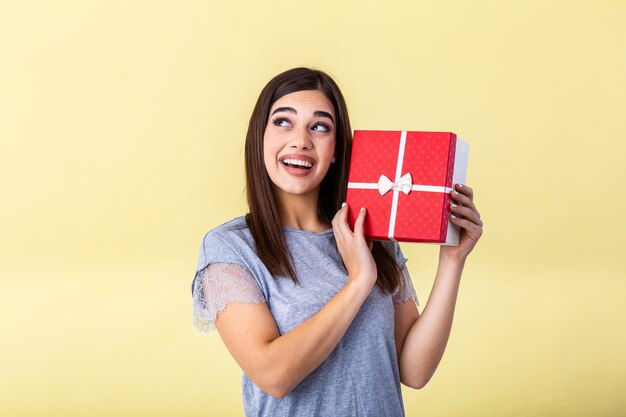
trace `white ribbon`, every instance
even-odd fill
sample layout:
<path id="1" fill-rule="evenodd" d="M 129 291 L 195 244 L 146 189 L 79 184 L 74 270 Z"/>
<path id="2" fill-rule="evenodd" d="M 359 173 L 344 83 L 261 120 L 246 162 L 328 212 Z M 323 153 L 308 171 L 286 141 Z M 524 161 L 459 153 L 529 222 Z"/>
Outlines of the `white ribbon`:
<path id="1" fill-rule="evenodd" d="M 398 187 L 394 187 L 392 199 L 392 203 L 388 233 L 388 237 L 392 240 L 395 240 L 393 236 L 394 236 L 395 224 L 397 211 L 399 192 Z M 400 183 L 401 177 L 402 167 L 406 142 L 407 131 L 402 131 L 400 141 L 396 168 L 395 179 L 396 184 Z"/>
<path id="2" fill-rule="evenodd" d="M 390 180 L 385 174 L 381 175 L 378 181 L 378 190 L 381 196 L 385 194 L 392 189 L 400 191 L 407 195 L 411 191 L 412 185 L 412 177 L 410 173 L 407 173 L 401 177 L 399 181 L 395 183 Z"/>

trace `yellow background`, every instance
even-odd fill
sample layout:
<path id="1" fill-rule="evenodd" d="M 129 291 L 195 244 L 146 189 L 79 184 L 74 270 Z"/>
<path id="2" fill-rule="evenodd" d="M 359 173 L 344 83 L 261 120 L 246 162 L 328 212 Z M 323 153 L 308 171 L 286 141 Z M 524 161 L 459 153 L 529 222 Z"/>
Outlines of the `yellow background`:
<path id="1" fill-rule="evenodd" d="M 279 71 L 302 65 L 324 69 L 336 79 L 346 96 L 354 129 L 452 130 L 471 144 L 468 180 L 484 222 L 484 235 L 465 266 L 450 342 L 436 375 L 422 391 L 403 388 L 407 416 L 617 416 L 625 412 L 626 361 L 625 248 L 626 54 L 626 1 L 517 1 L 295 2 L 3 1 L 0 7 L 0 236 L 0 402 L 3 416 L 219 416 L 242 415 L 240 370 L 216 334 L 199 334 L 192 325 L 190 289 L 201 239 L 207 230 L 244 212 L 243 139 L 251 110 L 263 85 Z M 438 247 L 403 243 L 423 310 L 434 278 Z"/>

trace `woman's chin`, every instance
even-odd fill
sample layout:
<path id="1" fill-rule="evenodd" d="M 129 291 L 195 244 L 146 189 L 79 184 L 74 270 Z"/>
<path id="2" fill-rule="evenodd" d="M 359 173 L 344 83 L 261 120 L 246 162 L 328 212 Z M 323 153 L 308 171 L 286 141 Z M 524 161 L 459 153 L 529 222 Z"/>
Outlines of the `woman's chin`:
<path id="1" fill-rule="evenodd" d="M 298 186 L 299 185 L 280 186 L 275 184 L 273 184 L 276 191 L 283 195 L 296 196 L 308 197 L 309 196 L 316 196 L 319 190 L 319 185 L 314 187 L 302 185 Z"/>

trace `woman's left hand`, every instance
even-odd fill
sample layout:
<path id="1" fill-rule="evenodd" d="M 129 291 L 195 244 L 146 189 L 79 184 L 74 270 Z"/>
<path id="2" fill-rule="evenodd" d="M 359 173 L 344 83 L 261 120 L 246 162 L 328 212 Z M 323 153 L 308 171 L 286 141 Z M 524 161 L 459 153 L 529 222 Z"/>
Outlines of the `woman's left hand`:
<path id="1" fill-rule="evenodd" d="M 454 189 L 451 193 L 450 214 L 451 223 L 460 226 L 460 238 L 458 246 L 448 246 L 442 245 L 440 248 L 440 254 L 450 258 L 464 262 L 466 258 L 473 249 L 483 232 L 483 224 L 480 218 L 480 215 L 475 206 L 473 200 L 473 189 L 465 185 L 455 184 Z"/>

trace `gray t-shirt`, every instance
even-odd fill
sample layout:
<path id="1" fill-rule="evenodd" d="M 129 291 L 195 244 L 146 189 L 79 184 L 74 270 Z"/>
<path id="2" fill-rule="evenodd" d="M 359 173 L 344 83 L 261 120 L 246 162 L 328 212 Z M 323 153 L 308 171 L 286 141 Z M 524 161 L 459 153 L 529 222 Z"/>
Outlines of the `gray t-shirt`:
<path id="1" fill-rule="evenodd" d="M 192 284 L 194 324 L 201 331 L 213 330 L 216 316 L 230 302 L 266 303 L 282 336 L 321 310 L 324 306 L 349 281 L 331 229 L 318 233 L 287 227 L 282 228 L 300 285 L 296 285 L 290 278 L 272 276 L 256 254 L 254 241 L 243 215 L 225 223 L 208 232 L 203 238 L 194 280 Z M 375 285 L 339 343 L 323 363 L 300 382 L 289 395 L 281 399 L 271 397 L 259 388 L 243 373 L 242 378 L 243 402 L 246 416 L 369 416 L 373 417 L 404 416 L 404 412 L 394 335 L 394 302 L 401 303 L 412 299 L 419 306 L 418 300 L 405 264 L 406 259 L 396 241 L 383 241 L 383 245 L 392 253 L 403 271 L 403 284 L 392 294 L 384 294 Z"/>

